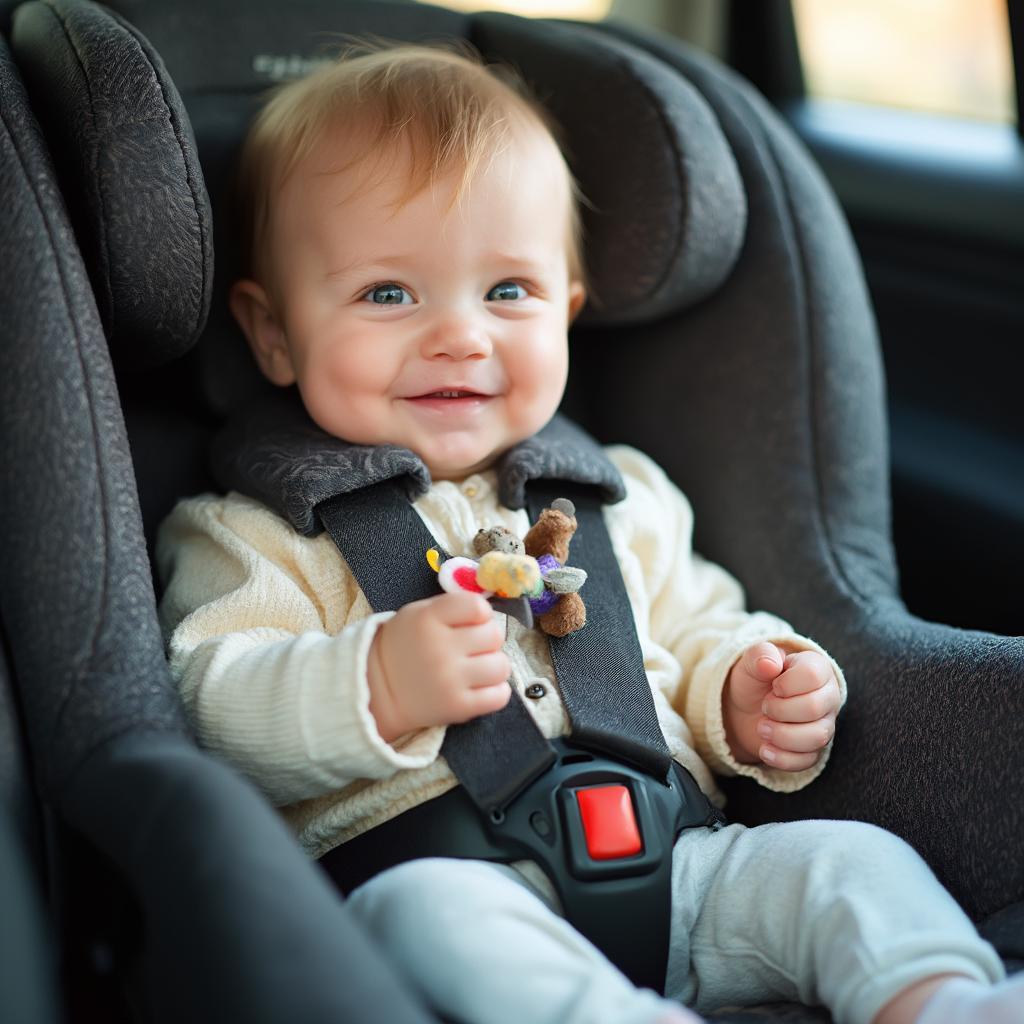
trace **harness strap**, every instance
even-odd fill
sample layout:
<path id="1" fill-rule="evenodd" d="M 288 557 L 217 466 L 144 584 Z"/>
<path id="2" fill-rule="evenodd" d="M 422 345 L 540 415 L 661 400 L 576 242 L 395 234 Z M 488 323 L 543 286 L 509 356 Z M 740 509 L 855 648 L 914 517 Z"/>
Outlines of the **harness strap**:
<path id="1" fill-rule="evenodd" d="M 603 516 L 601 503 L 593 488 L 556 481 L 531 481 L 526 489 L 529 512 L 533 520 L 559 496 L 573 500 L 578 528 L 570 544 L 570 563 L 588 571 L 588 581 L 583 591 L 587 612 L 587 626 L 563 637 L 549 637 L 550 649 L 561 691 L 572 725 L 572 742 L 616 756 L 662 780 L 667 778 L 673 761 L 659 724 L 628 594 Z"/>

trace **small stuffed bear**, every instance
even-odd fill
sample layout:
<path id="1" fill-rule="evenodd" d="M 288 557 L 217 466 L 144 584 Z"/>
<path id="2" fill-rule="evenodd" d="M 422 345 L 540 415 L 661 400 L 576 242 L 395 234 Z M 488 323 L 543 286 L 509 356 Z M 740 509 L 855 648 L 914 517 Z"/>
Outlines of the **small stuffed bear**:
<path id="1" fill-rule="evenodd" d="M 525 554 L 524 542 L 504 526 L 495 526 L 488 528 L 482 528 L 478 531 L 473 540 L 473 550 L 479 559 L 488 552 L 495 551 L 510 554 Z"/>
<path id="2" fill-rule="evenodd" d="M 545 582 L 546 590 L 542 598 L 534 604 L 534 612 L 543 631 L 552 636 L 561 637 L 582 627 L 586 621 L 586 609 L 578 590 L 587 576 L 584 571 L 567 566 L 570 541 L 577 528 L 574 505 L 567 499 L 556 499 L 550 507 L 542 510 L 537 521 L 527 533 L 524 542 L 526 553 L 537 558 Z"/>

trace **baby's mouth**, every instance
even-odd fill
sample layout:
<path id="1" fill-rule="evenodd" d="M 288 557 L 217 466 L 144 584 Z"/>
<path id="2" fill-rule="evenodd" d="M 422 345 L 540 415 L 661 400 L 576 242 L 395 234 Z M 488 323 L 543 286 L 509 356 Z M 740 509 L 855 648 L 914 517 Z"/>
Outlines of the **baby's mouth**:
<path id="1" fill-rule="evenodd" d="M 444 414 L 453 415 L 471 415 L 483 410 L 490 402 L 492 395 L 474 390 L 460 388 L 442 389 L 411 396 L 405 400 L 414 408 L 419 409 L 432 416 Z"/>
<path id="2" fill-rule="evenodd" d="M 449 401 L 486 400 L 490 395 L 472 390 L 461 389 L 444 389 L 408 397 L 413 401 Z"/>

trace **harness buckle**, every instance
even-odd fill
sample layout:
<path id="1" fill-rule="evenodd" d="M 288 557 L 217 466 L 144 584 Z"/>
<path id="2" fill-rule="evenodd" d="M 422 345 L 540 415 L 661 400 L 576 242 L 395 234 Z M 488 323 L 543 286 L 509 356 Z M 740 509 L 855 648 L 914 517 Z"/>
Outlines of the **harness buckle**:
<path id="1" fill-rule="evenodd" d="M 635 777 L 602 768 L 564 781 L 557 791 L 557 801 L 561 820 L 566 866 L 570 875 L 581 881 L 620 878 L 651 873 L 670 852 L 665 843 L 666 823 L 663 816 L 659 819 L 648 793 L 648 785 L 659 785 L 653 780 L 646 785 Z"/>

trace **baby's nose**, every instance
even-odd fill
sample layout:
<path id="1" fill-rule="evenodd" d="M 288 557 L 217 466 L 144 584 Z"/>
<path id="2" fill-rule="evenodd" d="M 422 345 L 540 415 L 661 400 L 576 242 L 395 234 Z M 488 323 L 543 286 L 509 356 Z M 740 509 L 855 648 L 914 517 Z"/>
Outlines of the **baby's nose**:
<path id="1" fill-rule="evenodd" d="M 423 339 L 423 355 L 427 358 L 446 358 L 457 360 L 488 357 L 492 351 L 491 340 L 486 330 L 473 317 L 452 315 L 438 318 L 427 330 Z"/>

